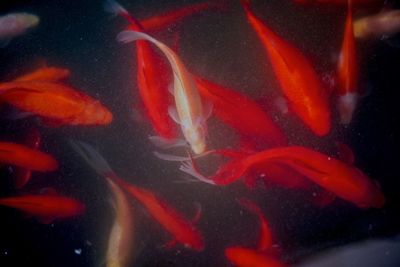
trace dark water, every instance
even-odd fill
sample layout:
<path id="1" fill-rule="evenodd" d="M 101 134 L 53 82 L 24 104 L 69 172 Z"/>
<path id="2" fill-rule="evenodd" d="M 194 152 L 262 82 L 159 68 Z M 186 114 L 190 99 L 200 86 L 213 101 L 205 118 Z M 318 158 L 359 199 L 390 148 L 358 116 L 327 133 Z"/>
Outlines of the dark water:
<path id="1" fill-rule="evenodd" d="M 146 137 L 153 132 L 147 123 L 132 121 L 132 90 L 135 86 L 135 64 L 134 45 L 123 45 L 116 42 L 115 38 L 125 25 L 121 19 L 112 17 L 103 11 L 102 1 L 0 1 L 0 15 L 18 11 L 31 12 L 41 17 L 40 25 L 26 35 L 16 38 L 5 48 L 0 50 L 0 80 L 7 81 L 46 62 L 50 66 L 65 67 L 72 71 L 70 84 L 101 100 L 113 113 L 116 120 L 108 127 L 73 127 L 49 128 L 41 126 L 32 118 L 15 121 L 0 119 L 1 140 L 19 141 L 30 126 L 37 125 L 43 137 L 42 149 L 56 156 L 62 166 L 57 172 L 46 174 L 35 173 L 24 191 L 34 193 L 44 187 L 53 187 L 60 193 L 79 199 L 88 206 L 84 216 L 44 225 L 11 209 L 0 207 L 0 266 L 100 266 L 104 263 L 107 240 L 113 217 L 107 185 L 72 150 L 67 142 L 70 138 L 85 141 L 97 148 L 118 174 L 126 180 L 154 191 L 190 218 L 195 212 L 196 203 L 201 203 L 203 214 L 198 226 L 207 241 L 205 250 L 199 253 L 179 247 L 169 250 L 162 247 L 171 237 L 135 204 L 136 233 L 135 262 L 132 266 L 227 266 L 222 249 L 231 245 L 256 247 L 258 219 L 243 210 L 235 203 L 235 197 L 244 196 L 253 199 L 260 205 L 271 224 L 276 242 L 282 250 L 282 258 L 291 264 L 297 264 L 325 249 L 344 246 L 352 242 L 377 238 L 389 240 L 400 233 L 398 154 L 400 113 L 398 107 L 400 83 L 400 49 L 383 42 L 359 43 L 359 52 L 361 71 L 360 86 L 369 93 L 361 101 L 353 123 L 347 129 L 336 125 L 330 135 L 321 139 L 314 136 L 292 119 L 277 114 L 276 118 L 287 134 L 292 144 L 306 145 L 324 152 L 332 152 L 333 141 L 340 140 L 353 147 L 356 157 L 356 166 L 380 183 L 387 200 L 385 208 L 362 210 L 339 199 L 327 207 L 319 208 L 311 203 L 304 192 L 276 187 L 260 188 L 250 191 L 240 183 L 225 187 L 214 187 L 200 183 L 175 183 L 185 176 L 178 169 L 178 164 L 161 161 L 153 156 L 154 147 Z M 261 44 L 248 24 L 238 3 L 234 1 L 226 13 L 209 11 L 183 21 L 180 28 L 181 34 L 180 55 L 190 71 L 216 82 L 235 88 L 255 98 L 279 88 Z M 254 9 L 276 32 L 302 49 L 312 60 L 318 72 L 322 74 L 334 69 L 334 61 L 341 43 L 345 14 L 343 9 L 298 7 L 288 1 L 255 1 Z M 189 4 L 195 1 L 154 1 L 120 1 L 123 5 L 140 19 L 169 9 Z M 209 127 L 211 146 L 222 147 L 230 145 L 232 132 L 211 119 Z M 13 187 L 6 168 L 1 168 L 0 196 L 9 196 L 18 193 Z M 166 32 L 155 35 L 162 40 L 168 40 L 170 34 Z"/>

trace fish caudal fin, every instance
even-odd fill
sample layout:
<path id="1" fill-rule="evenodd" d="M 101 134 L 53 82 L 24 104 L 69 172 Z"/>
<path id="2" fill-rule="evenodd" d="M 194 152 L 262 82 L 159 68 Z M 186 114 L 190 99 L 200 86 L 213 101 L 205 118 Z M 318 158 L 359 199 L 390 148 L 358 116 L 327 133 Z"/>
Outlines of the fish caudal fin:
<path id="1" fill-rule="evenodd" d="M 121 15 L 129 15 L 128 11 L 117 2 L 113 0 L 106 0 L 103 5 L 105 11 L 114 15 L 114 16 Z"/>
<path id="2" fill-rule="evenodd" d="M 106 176 L 109 174 L 113 174 L 114 172 L 113 171 L 105 159 L 90 145 L 86 143 L 78 141 L 74 141 L 70 140 L 70 143 L 73 149 L 92 167 L 99 175 Z"/>
<path id="3" fill-rule="evenodd" d="M 185 173 L 190 175 L 203 182 L 214 185 L 216 184 L 210 179 L 209 179 L 201 174 L 200 173 L 195 166 L 193 161 L 192 159 L 189 161 L 182 162 L 182 164 L 179 169 Z"/>

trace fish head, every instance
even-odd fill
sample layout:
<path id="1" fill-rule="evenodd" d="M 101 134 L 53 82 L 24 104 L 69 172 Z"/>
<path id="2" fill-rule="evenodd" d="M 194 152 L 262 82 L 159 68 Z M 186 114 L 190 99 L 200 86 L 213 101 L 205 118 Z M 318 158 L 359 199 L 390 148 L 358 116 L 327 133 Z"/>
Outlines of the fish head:
<path id="1" fill-rule="evenodd" d="M 82 124 L 104 125 L 110 124 L 113 119 L 113 116 L 111 112 L 104 106 L 98 101 L 93 101 L 93 102 L 89 104 L 85 107 L 84 114 L 82 114 Z"/>
<path id="2" fill-rule="evenodd" d="M 29 28 L 34 27 L 38 25 L 40 21 L 40 19 L 37 15 L 25 13 L 21 13 L 23 14 L 20 14 L 20 19 L 23 23 L 25 27 L 25 28 Z"/>

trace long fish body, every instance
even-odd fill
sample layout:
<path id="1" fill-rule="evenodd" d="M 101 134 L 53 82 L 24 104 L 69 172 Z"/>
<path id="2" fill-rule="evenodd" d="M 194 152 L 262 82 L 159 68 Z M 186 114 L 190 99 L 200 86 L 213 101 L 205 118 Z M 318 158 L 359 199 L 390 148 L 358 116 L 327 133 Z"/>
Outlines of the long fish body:
<path id="1" fill-rule="evenodd" d="M 176 108 L 176 115 L 174 110 L 170 109 L 170 115 L 179 123 L 180 123 L 183 134 L 186 140 L 190 145 L 194 153 L 199 154 L 203 153 L 206 148 L 206 134 L 207 132 L 206 117 L 204 113 L 201 98 L 192 76 L 179 58 L 169 47 L 145 33 L 133 31 L 122 31 L 117 37 L 118 40 L 122 42 L 127 43 L 138 40 L 146 40 L 157 46 L 166 56 L 173 70 L 174 84 L 173 91 Z"/>

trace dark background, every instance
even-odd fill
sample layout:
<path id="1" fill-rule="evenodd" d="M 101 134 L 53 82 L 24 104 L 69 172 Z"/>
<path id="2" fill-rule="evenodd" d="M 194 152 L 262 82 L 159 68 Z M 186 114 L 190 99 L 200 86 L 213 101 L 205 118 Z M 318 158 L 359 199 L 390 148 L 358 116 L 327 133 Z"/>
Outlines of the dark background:
<path id="1" fill-rule="evenodd" d="M 256 246 L 258 230 L 257 218 L 237 206 L 234 197 L 245 196 L 258 202 L 271 224 L 276 241 L 282 251 L 282 257 L 290 263 L 297 263 L 326 248 L 344 245 L 353 241 L 376 238 L 391 238 L 399 233 L 399 186 L 398 161 L 400 113 L 398 109 L 400 84 L 399 74 L 400 60 L 399 35 L 387 41 L 363 42 L 358 43 L 361 73 L 360 89 L 367 93 L 361 101 L 352 124 L 345 129 L 334 122 L 334 129 L 330 135 L 321 139 L 314 136 L 295 119 L 283 116 L 275 112 L 276 120 L 285 130 L 292 144 L 306 145 L 328 153 L 333 153 L 335 140 L 345 142 L 354 149 L 357 166 L 380 183 L 388 202 L 383 209 L 361 210 L 339 199 L 323 209 L 310 203 L 308 193 L 276 187 L 260 187 L 251 192 L 240 183 L 219 188 L 199 183 L 175 183 L 185 176 L 177 170 L 178 164 L 160 161 L 151 154 L 155 148 L 146 140 L 152 129 L 145 123 L 132 120 L 132 103 L 135 96 L 135 64 L 134 45 L 123 45 L 116 42 L 114 37 L 126 26 L 122 19 L 113 17 L 103 11 L 102 1 L 0 1 L 0 16 L 12 12 L 30 12 L 38 15 L 41 20 L 37 28 L 22 36 L 15 38 L 7 47 L 0 49 L 0 80 L 6 81 L 46 63 L 50 66 L 69 68 L 72 73 L 69 84 L 99 99 L 112 110 L 116 120 L 108 127 L 72 127 L 50 128 L 43 127 L 33 118 L 14 121 L 0 119 L 0 140 L 20 141 L 32 125 L 37 125 L 43 136 L 42 149 L 54 155 L 62 165 L 56 173 L 45 174 L 35 173 L 30 183 L 20 192 L 13 189 L 8 168 L 0 168 L 0 196 L 10 196 L 20 193 L 37 192 L 44 187 L 52 187 L 61 193 L 82 200 L 87 206 L 87 212 L 84 216 L 43 225 L 11 209 L 0 207 L 0 266 L 99 266 L 104 264 L 107 240 L 113 217 L 106 184 L 69 148 L 68 139 L 76 139 L 88 142 L 96 147 L 120 176 L 133 183 L 151 189 L 189 217 L 195 213 L 196 203 L 201 203 L 203 211 L 199 226 L 206 239 L 206 249 L 200 254 L 180 247 L 170 250 L 162 247 L 171 237 L 134 202 L 137 237 L 135 247 L 136 262 L 131 266 L 226 266 L 222 250 L 230 245 Z M 280 90 L 266 56 L 256 36 L 245 20 L 244 14 L 237 2 L 233 1 L 226 12 L 208 11 L 183 21 L 179 28 L 173 27 L 165 32 L 154 35 L 161 40 L 170 41 L 172 31 L 179 29 L 181 37 L 180 53 L 188 69 L 213 81 L 235 88 L 255 98 Z M 272 28 L 286 39 L 297 45 L 310 58 L 321 75 L 333 70 L 342 38 L 345 10 L 331 7 L 307 7 L 295 6 L 289 1 L 254 1 L 253 9 Z M 189 4 L 196 1 L 120 1 L 135 17 L 144 18 L 171 9 Z M 210 126 L 210 146 L 219 147 L 233 145 L 232 132 L 212 118 Z M 217 167 L 211 160 L 204 159 L 205 164 Z"/>

